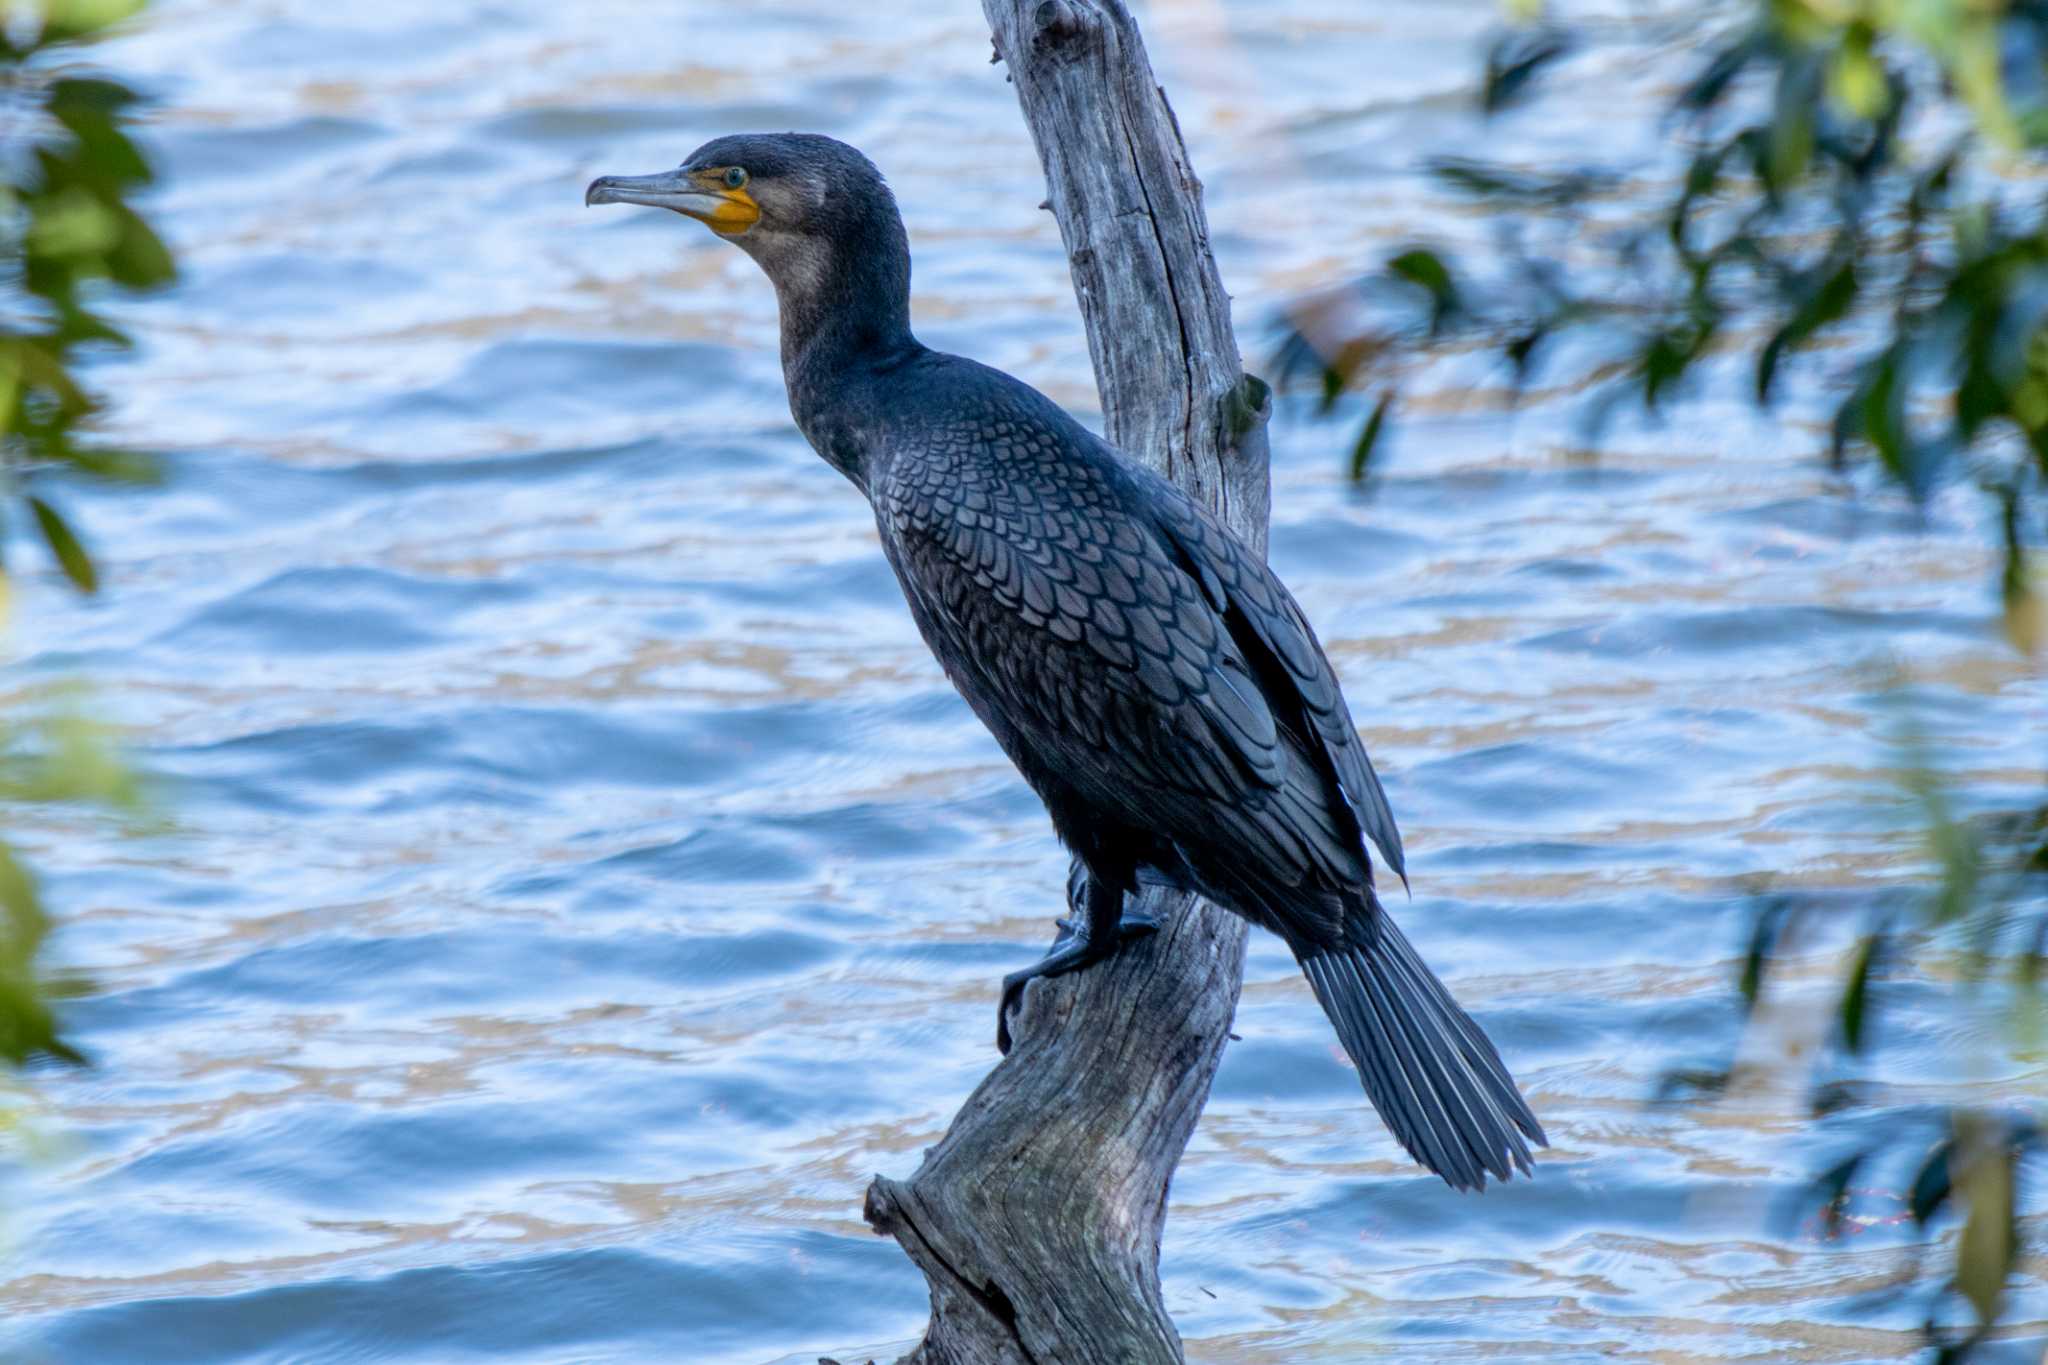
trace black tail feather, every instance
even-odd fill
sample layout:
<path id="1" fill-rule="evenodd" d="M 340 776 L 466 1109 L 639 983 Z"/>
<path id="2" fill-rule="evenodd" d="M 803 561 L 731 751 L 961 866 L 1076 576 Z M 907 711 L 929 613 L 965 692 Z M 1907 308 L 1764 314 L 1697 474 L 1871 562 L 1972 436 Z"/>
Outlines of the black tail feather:
<path id="1" fill-rule="evenodd" d="M 1375 906 L 1368 946 L 1297 949 L 1297 958 L 1357 1068 L 1366 1092 L 1390 1130 L 1408 1152 L 1457 1189 L 1482 1189 L 1488 1173 L 1500 1181 L 1532 1170 L 1528 1140 L 1547 1146 L 1543 1131 L 1489 1040 L 1417 955 L 1392 920 Z"/>

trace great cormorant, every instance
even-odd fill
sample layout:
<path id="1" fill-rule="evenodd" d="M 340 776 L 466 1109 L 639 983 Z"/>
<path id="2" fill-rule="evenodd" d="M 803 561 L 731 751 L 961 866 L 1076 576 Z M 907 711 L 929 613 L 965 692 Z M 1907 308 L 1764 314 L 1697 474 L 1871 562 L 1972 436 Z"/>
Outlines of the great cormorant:
<path id="1" fill-rule="evenodd" d="M 1007 1048 L 1007 1012 L 1030 979 L 1084 969 L 1150 926 L 1123 913 L 1142 876 L 1194 890 L 1282 937 L 1295 954 L 1386 1124 L 1411 1154 L 1457 1188 L 1529 1170 L 1529 1145 L 1544 1134 L 1489 1040 L 1421 960 L 1376 898 L 1365 840 L 1405 879 L 1399 833 L 1328 661 L 1298 605 L 1263 560 L 1179 489 L 1121 454 L 1033 388 L 993 368 L 923 347 L 910 331 L 908 242 L 894 198 L 874 165 L 854 148 L 820 135 L 722 136 L 668 172 L 596 179 L 585 202 L 660 206 L 699 220 L 761 264 L 779 298 L 782 360 L 792 414 L 811 446 L 865 494 L 919 631 L 961 693 L 1037 793 L 1075 861 L 1073 926 L 1042 961 L 1005 979 L 998 1042 Z"/>

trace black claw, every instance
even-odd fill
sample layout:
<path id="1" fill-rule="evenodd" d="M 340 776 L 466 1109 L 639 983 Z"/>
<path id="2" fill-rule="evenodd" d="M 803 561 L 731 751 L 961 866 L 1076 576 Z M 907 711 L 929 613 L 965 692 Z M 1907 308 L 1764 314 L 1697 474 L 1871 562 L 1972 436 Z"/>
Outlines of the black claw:
<path id="1" fill-rule="evenodd" d="M 997 1044 L 1000 1055 L 1006 1056 L 1014 1043 L 1008 1027 L 1008 1015 L 1014 999 L 1021 1003 L 1021 986 L 1014 993 L 1006 980 L 999 1006 Z"/>
<path id="2" fill-rule="evenodd" d="M 1123 894 L 1110 883 L 1097 881 L 1078 857 L 1070 865 L 1068 891 L 1072 915 L 1057 922 L 1059 933 L 1049 951 L 1035 964 L 1005 977 L 999 1007 L 997 1046 L 1004 1056 L 1010 1051 L 1013 1041 L 1008 1022 L 1011 1009 L 1021 1006 L 1024 987 L 1034 979 L 1064 975 L 1082 969 L 1113 956 L 1123 944 L 1156 930 L 1160 920 L 1141 911 L 1126 914 Z"/>
<path id="3" fill-rule="evenodd" d="M 1122 939 L 1127 942 L 1154 932 L 1163 927 L 1163 918 L 1151 912 L 1140 908 L 1144 901 L 1134 898 L 1127 902 L 1119 923 L 1119 929 Z"/>
<path id="4" fill-rule="evenodd" d="M 1086 966 L 1110 954 L 1095 947 L 1084 930 L 1063 935 L 1038 963 L 1004 977 L 1002 997 L 999 1003 L 998 1050 L 1006 1056 L 1012 1041 L 1008 1026 L 1010 1010 L 1021 1005 L 1024 988 L 1030 981 L 1043 977 L 1062 975 Z"/>

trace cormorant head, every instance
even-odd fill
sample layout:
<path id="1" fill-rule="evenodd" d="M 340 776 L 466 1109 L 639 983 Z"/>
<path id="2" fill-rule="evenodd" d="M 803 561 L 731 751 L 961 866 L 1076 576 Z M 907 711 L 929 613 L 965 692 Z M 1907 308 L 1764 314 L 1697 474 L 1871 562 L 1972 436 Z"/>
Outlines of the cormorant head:
<path id="1" fill-rule="evenodd" d="M 893 197 L 877 168 L 857 149 L 816 133 L 735 134 L 704 143 L 674 170 L 641 176 L 604 176 L 590 183 L 585 204 L 629 203 L 670 209 L 698 220 L 754 257 L 781 289 L 809 295 L 832 287 L 835 272 L 867 277 L 895 275 L 901 255 L 902 288 L 907 292 L 907 249 Z"/>

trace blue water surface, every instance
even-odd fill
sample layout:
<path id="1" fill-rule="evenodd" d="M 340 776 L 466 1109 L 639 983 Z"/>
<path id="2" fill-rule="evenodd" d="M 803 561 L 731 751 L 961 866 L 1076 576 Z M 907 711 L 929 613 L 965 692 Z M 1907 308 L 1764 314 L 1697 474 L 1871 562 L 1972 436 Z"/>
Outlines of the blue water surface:
<path id="1" fill-rule="evenodd" d="M 997 979 L 1043 949 L 1066 869 L 1041 810 L 918 643 L 857 494 L 807 450 L 786 417 L 770 289 L 745 258 L 670 214 L 580 206 L 592 175 L 660 169 L 716 133 L 802 126 L 856 141 L 889 173 L 912 229 L 920 333 L 1025 377 L 1094 419 L 1089 360 L 1036 159 L 972 0 L 876 5 L 496 1 L 478 6 L 166 0 L 102 55 L 160 97 L 147 132 L 165 178 L 151 205 L 184 265 L 177 288 L 129 309 L 140 354 L 106 370 L 113 438 L 165 452 L 158 489 L 56 488 L 105 561 L 104 598 L 80 604 L 43 568 L 20 589 L 9 690 L 24 701 L 81 676 L 162 785 L 161 821 L 139 829 L 66 812 L 10 816 L 63 922 L 56 954 L 96 983 L 65 1015 L 92 1068 L 37 1074 L 34 1137 L 1 1183 L 0 1342 L 23 1360 L 66 1362 L 733 1362 L 885 1357 L 922 1328 L 923 1280 L 858 1214 L 873 1173 L 907 1174 L 990 1065 Z M 1842 944 L 1821 937 L 1794 956 L 1779 1011 L 1747 1039 L 1731 986 L 1758 877 L 1858 913 L 1907 903 L 1927 868 L 1891 746 L 1904 703 L 1979 800 L 2037 797 L 2048 689 L 1998 635 L 1981 498 L 1950 489 L 1923 516 L 1820 463 L 1826 430 L 1796 403 L 1760 421 L 1733 376 L 1657 428 L 1619 423 L 1595 462 L 1570 391 L 1509 405 L 1499 375 L 1455 360 L 1418 373 L 1369 493 L 1341 477 L 1361 409 L 1319 424 L 1294 400 L 1275 425 L 1273 557 L 1327 641 L 1405 830 L 1414 894 L 1395 913 L 1509 1057 L 1553 1138 L 1536 1180 L 1460 1197 L 1405 1159 L 1374 1117 L 1283 947 L 1255 939 L 1234 1042 L 1174 1189 L 1162 1272 L 1195 1361 L 1866 1361 L 1909 1354 L 1921 1320 L 1897 1180 L 1875 1181 L 1838 1240 L 1776 1214 L 1838 1139 L 1809 1127 L 1797 1063 L 1726 1099 L 1650 1100 L 1664 1071 L 1815 1038 Z M 1285 303 L 1419 236 L 1487 237 L 1419 168 L 1483 136 L 1467 110 L 1493 2 L 1158 1 L 1142 17 L 1206 186 L 1212 233 L 1255 364 Z M 2043 1061 L 1989 1021 L 1936 1008 L 1939 958 L 1884 1017 L 1882 1077 L 1918 1102 L 2041 1098 Z M 1489 153 L 1535 160 L 1649 142 L 1674 69 L 1624 44 L 1579 68 L 1604 93 L 1483 134 Z M 2029 1279 L 2016 1332 L 2037 1360 L 2048 1311 Z"/>

